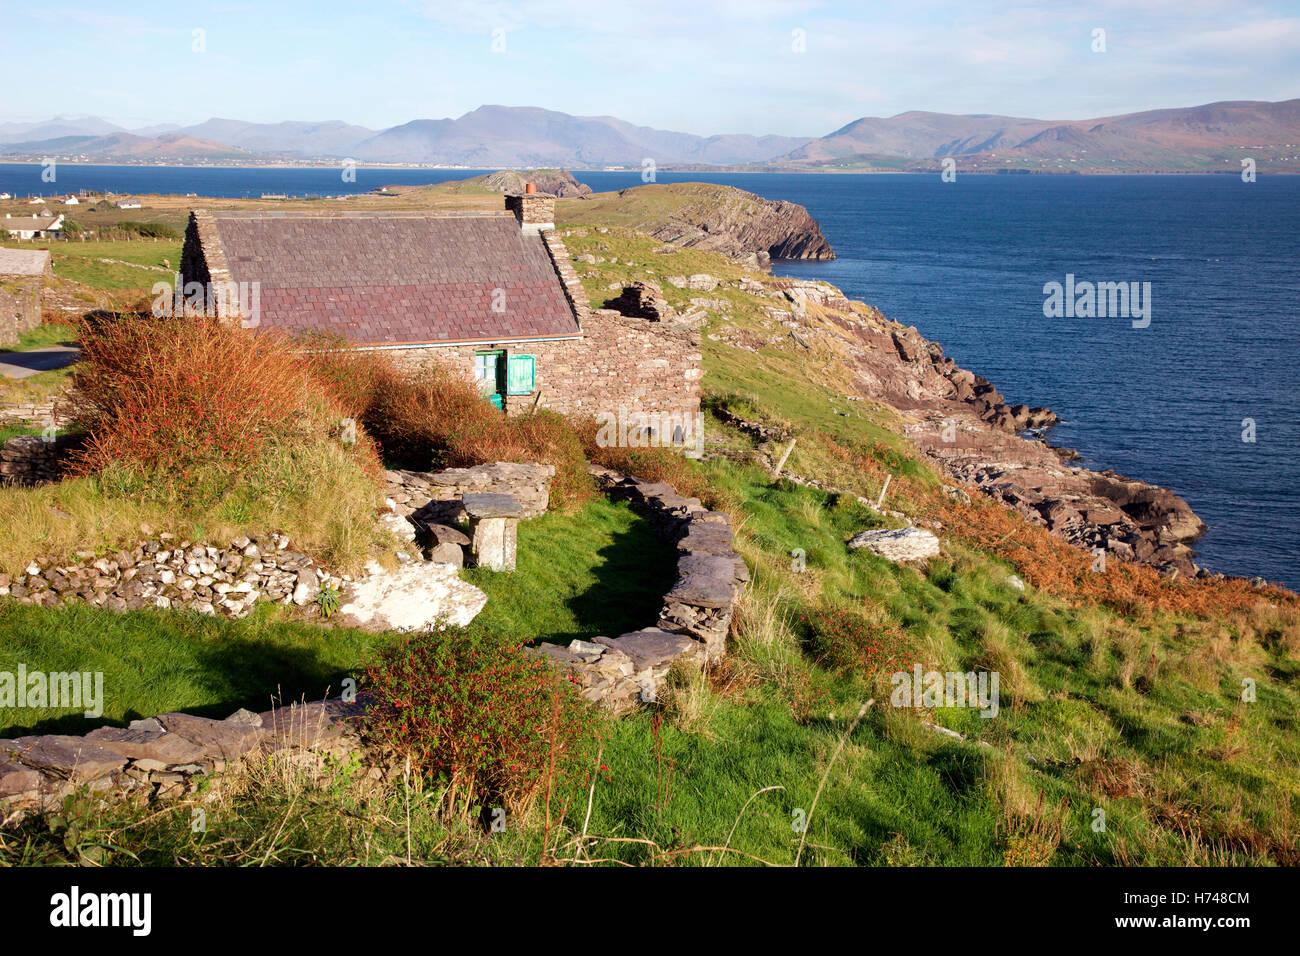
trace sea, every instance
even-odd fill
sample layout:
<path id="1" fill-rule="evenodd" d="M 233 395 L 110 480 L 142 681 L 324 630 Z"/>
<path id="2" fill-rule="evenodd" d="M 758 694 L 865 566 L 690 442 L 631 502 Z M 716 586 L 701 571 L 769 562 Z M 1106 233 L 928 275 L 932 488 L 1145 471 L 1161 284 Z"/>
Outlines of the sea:
<path id="1" fill-rule="evenodd" d="M 775 274 L 828 281 L 942 344 L 958 364 L 991 379 L 1011 403 L 1048 406 L 1064 419 L 1048 439 L 1077 450 L 1088 467 L 1112 470 L 1178 491 L 1209 526 L 1197 545 L 1198 562 L 1217 572 L 1261 577 L 1300 588 L 1300 179 L 1260 171 L 1252 183 L 1236 175 L 1099 176 L 1025 175 L 855 174 L 656 173 L 656 182 L 704 181 L 735 186 L 762 196 L 802 204 L 818 220 L 838 259 L 828 262 L 776 262 Z M 55 194 L 83 188 L 225 197 L 340 195 L 392 184 L 425 184 L 465 178 L 485 170 L 357 168 L 354 182 L 344 182 L 339 169 L 59 165 L 56 184 L 40 183 L 40 165 L 0 164 L 0 192 Z M 1128 315 L 1052 307 L 1053 283 L 1081 294 L 1088 284 L 1121 283 L 1132 293 Z M 642 170 L 578 172 L 596 192 L 642 185 Z"/>

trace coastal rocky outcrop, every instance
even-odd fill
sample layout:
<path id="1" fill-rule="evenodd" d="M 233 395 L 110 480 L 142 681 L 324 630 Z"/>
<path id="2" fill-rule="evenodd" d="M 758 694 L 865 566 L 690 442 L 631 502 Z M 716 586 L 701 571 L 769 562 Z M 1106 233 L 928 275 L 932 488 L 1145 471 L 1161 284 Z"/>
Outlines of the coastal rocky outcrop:
<path id="1" fill-rule="evenodd" d="M 730 186 L 696 183 L 644 185 L 614 193 L 596 194 L 564 210 L 565 225 L 598 224 L 613 217 L 632 228 L 671 245 L 717 252 L 734 259 L 747 260 L 761 269 L 773 259 L 830 260 L 836 257 L 816 220 L 799 204 L 769 200 Z"/>
<path id="2" fill-rule="evenodd" d="M 745 279 L 738 283 L 742 290 L 774 300 L 767 316 L 779 323 L 787 340 L 801 350 L 828 349 L 837 355 L 852 377 L 850 400 L 872 399 L 898 411 L 905 432 L 942 473 L 999 500 L 1059 537 L 1082 548 L 1188 576 L 1208 573 L 1195 566 L 1192 545 L 1206 526 L 1177 493 L 1108 471 L 1094 471 L 1075 464 L 1077 453 L 1048 445 L 1043 434 L 1060 420 L 1050 409 L 1009 402 L 989 380 L 961 367 L 944 354 L 942 346 L 860 302 L 852 302 L 830 283 L 787 278 Z M 711 334 L 740 348 L 755 348 L 781 340 L 773 336 L 751 342 L 723 326 Z"/>
<path id="3" fill-rule="evenodd" d="M 561 169 L 540 169 L 530 171 L 504 170 L 470 180 L 482 184 L 483 188 L 509 195 L 518 195 L 524 193 L 526 184 L 533 183 L 538 193 L 563 198 L 575 198 L 593 193 L 591 187 L 578 181 L 569 171 Z"/>

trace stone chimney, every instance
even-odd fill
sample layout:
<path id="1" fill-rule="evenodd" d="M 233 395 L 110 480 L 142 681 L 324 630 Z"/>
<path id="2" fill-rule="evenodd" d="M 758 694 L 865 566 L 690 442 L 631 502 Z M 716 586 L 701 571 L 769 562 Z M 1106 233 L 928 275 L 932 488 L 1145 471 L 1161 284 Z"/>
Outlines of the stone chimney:
<path id="1" fill-rule="evenodd" d="M 537 234 L 545 230 L 555 229 L 554 216 L 555 197 L 537 193 L 534 183 L 526 183 L 524 195 L 506 195 L 505 200 L 506 208 L 514 213 L 521 226 L 521 231 L 527 235 Z"/>

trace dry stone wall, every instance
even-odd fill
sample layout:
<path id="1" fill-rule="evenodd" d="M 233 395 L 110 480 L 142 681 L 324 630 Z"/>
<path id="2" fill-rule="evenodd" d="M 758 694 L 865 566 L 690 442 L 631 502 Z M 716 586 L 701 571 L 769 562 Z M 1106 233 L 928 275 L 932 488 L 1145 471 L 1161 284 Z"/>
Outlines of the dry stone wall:
<path id="1" fill-rule="evenodd" d="M 59 480 L 62 476 L 66 465 L 69 451 L 79 445 L 80 436 L 56 436 L 48 439 L 41 436 L 23 435 L 6 440 L 0 447 L 0 483 L 30 486 Z"/>
<path id="2" fill-rule="evenodd" d="M 242 536 L 220 548 L 179 538 L 165 532 L 130 549 L 100 556 L 83 551 L 70 560 L 58 561 L 45 557 L 36 558 L 18 576 L 0 575 L 0 597 L 7 596 L 22 603 L 50 606 L 62 603 L 86 603 L 121 612 L 149 607 L 190 609 L 205 614 L 244 617 L 258 600 L 302 607 L 309 615 L 318 611 L 316 600 L 321 588 L 342 588 L 352 578 L 334 575 L 317 565 L 312 558 L 289 548 L 290 540 L 285 535 Z"/>
<path id="3" fill-rule="evenodd" d="M 722 658 L 737 595 L 750 576 L 742 557 L 734 550 L 733 533 L 728 515 L 706 509 L 698 499 L 681 496 L 668 484 L 642 481 L 607 469 L 592 468 L 595 477 L 610 498 L 628 501 L 631 507 L 649 520 L 657 535 L 677 544 L 677 577 L 673 588 L 665 596 L 657 624 L 613 638 L 597 637 L 591 642 L 576 640 L 565 646 L 545 644 L 529 650 L 567 671 L 581 689 L 582 696 L 618 713 L 659 698 L 672 665 L 678 661 L 712 662 Z"/>
<path id="4" fill-rule="evenodd" d="M 224 771 L 238 770 L 244 760 L 274 758 L 317 769 L 361 751 L 359 705 L 336 699 L 272 709 L 259 714 L 242 709 L 222 721 L 177 712 L 131 722 L 127 728 L 101 727 L 84 736 L 45 735 L 0 739 L 0 824 L 10 824 L 31 813 L 57 810 L 65 798 L 81 790 L 110 797 L 168 801 L 194 792 L 202 778 L 211 778 L 208 794 L 215 795 Z"/>

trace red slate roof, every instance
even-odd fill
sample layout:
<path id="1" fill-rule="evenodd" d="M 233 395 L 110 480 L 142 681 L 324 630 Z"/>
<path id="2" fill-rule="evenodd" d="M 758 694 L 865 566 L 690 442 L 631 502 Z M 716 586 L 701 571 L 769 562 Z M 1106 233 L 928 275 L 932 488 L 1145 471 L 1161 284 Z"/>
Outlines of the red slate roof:
<path id="1" fill-rule="evenodd" d="M 232 281 L 261 283 L 258 327 L 332 331 L 359 345 L 469 342 L 579 335 L 580 329 L 556 269 L 540 235 L 524 235 L 515 217 L 510 213 L 450 216 L 385 214 L 334 216 L 213 212 L 213 218 Z"/>

